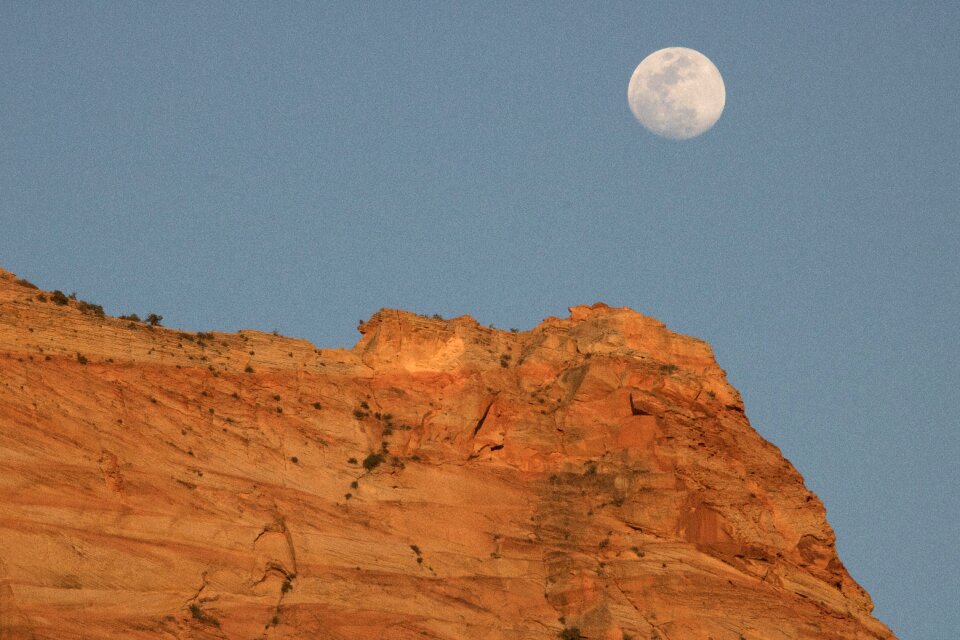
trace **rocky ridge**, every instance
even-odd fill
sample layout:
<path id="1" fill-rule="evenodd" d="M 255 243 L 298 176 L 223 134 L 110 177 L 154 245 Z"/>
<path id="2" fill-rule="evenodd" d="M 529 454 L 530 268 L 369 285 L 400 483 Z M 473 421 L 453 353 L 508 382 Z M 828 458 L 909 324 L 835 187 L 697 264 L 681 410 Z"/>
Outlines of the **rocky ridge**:
<path id="1" fill-rule="evenodd" d="M 320 350 L 305 341 L 251 331 L 194 334 L 101 315 L 95 306 L 55 296 L 0 270 L 0 638 L 435 638 L 737 640 L 894 638 L 871 614 L 872 602 L 838 559 L 823 506 L 780 452 L 749 427 L 742 401 L 704 341 L 670 332 L 662 323 L 629 310 L 600 304 L 570 308 L 570 318 L 548 318 L 532 330 L 513 333 L 483 327 L 469 317 L 441 320 L 385 309 L 358 327 L 363 337 L 353 349 Z"/>

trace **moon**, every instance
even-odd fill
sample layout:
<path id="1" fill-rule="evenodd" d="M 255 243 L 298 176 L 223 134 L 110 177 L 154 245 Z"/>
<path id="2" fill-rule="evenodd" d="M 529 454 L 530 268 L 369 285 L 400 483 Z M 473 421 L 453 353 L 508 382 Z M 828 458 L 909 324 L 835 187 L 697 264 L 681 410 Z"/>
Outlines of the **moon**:
<path id="1" fill-rule="evenodd" d="M 725 86 L 720 72 L 710 59 L 698 51 L 682 47 L 671 47 L 658 50 L 644 58 L 636 68 L 629 82 L 627 94 L 630 107 L 637 120 L 647 129 L 657 135 L 676 140 L 683 140 L 695 137 L 709 130 L 719 120 L 725 105 Z"/>

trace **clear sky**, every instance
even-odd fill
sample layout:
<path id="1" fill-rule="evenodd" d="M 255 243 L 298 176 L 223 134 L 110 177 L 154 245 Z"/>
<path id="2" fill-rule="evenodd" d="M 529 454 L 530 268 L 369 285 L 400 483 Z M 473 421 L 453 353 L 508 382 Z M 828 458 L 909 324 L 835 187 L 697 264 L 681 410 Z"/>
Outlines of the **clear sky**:
<path id="1" fill-rule="evenodd" d="M 0 265 L 45 287 L 72 291 L 114 313 L 160 313 L 168 326 L 189 330 L 273 329 L 329 347 L 354 345 L 356 322 L 382 307 L 473 317 L 503 328 L 527 328 L 575 303 L 624 304 L 710 342 L 744 399 L 754 428 L 780 447 L 826 504 L 844 563 L 876 600 L 876 614 L 904 640 L 955 638 L 960 622 L 956 599 L 960 589 L 960 427 L 960 210 L 960 5 L 954 2 L 852 2 L 474 3 L 69 3 L 8 1 L 0 4 Z M 635 122 L 626 102 L 627 81 L 642 57 L 665 46 L 687 46 L 709 55 L 726 79 L 727 109 L 712 131 L 683 143 L 654 137 Z"/>

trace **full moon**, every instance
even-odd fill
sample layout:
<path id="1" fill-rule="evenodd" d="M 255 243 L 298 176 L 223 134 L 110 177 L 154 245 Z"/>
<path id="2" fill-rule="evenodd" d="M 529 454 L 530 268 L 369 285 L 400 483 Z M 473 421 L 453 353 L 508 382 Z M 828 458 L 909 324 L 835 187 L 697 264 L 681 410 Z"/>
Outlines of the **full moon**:
<path id="1" fill-rule="evenodd" d="M 696 50 L 680 47 L 672 47 L 659 50 L 644 58 L 636 68 L 629 82 L 627 93 L 631 110 L 638 121 L 652 133 L 671 139 L 680 140 L 692 138 L 705 132 L 715 124 L 721 115 L 725 105 L 725 86 L 718 68 L 705 56 Z"/>

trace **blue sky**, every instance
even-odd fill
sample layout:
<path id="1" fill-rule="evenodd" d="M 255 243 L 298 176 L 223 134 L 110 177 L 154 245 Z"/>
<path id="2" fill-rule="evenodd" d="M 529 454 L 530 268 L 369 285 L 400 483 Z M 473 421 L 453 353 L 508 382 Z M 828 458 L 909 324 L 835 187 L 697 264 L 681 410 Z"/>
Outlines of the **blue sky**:
<path id="1" fill-rule="evenodd" d="M 566 306 L 600 300 L 637 309 L 712 344 L 760 433 L 779 446 L 825 502 L 845 564 L 877 601 L 876 614 L 903 639 L 954 637 L 960 621 L 955 599 L 960 590 L 959 393 L 960 205 L 960 8 L 953 3 L 593 3 L 204 3 L 7 3 L 0 4 L 0 265 L 47 287 L 74 291 L 114 313 L 161 313 L 169 326 L 192 330 L 275 329 L 328 347 L 353 345 L 356 321 L 385 306 L 450 316 L 466 313 L 503 328 L 529 328 L 548 315 L 566 315 Z M 626 83 L 641 58 L 664 46 L 687 46 L 709 55 L 725 78 L 728 104 L 717 126 L 699 138 L 679 143 L 653 137 L 633 120 L 626 101 Z"/>

